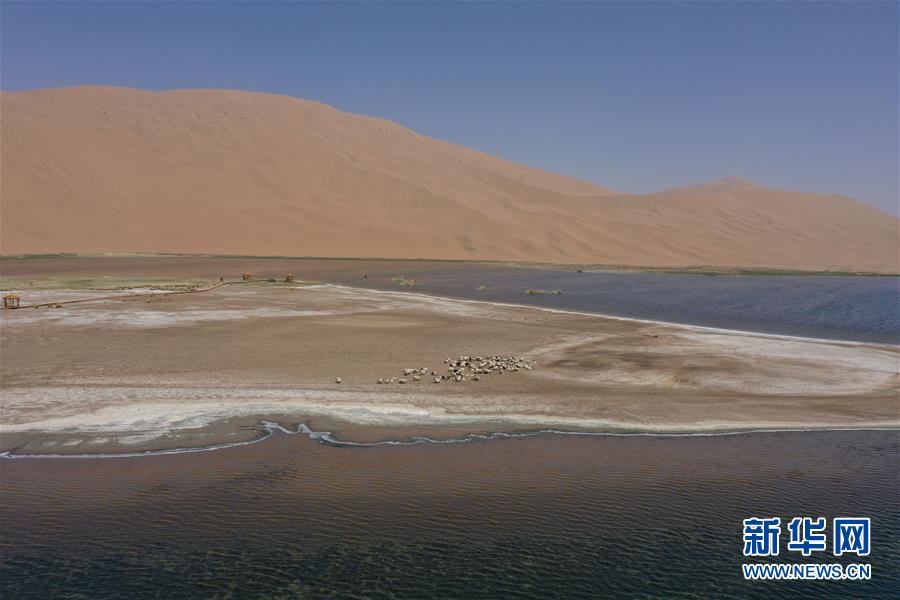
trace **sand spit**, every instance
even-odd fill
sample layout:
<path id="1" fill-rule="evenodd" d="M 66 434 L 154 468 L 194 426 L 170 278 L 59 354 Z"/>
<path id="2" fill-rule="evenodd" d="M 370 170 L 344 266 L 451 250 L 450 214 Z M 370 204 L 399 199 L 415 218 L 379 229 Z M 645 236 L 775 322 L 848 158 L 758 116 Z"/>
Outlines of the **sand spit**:
<path id="1" fill-rule="evenodd" d="M 93 449 L 175 446 L 186 440 L 207 445 L 258 436 L 254 423 L 273 418 L 284 424 L 311 420 L 378 428 L 452 427 L 475 432 L 546 429 L 671 433 L 782 429 L 884 427 L 900 426 L 897 403 L 900 348 L 735 332 L 404 293 L 321 285 L 288 287 L 250 287 L 174 297 L 149 307 L 141 300 L 127 299 L 56 309 L 0 312 L 2 353 L 2 449 L 27 447 L 36 452 L 89 452 Z M 444 372 L 447 356 L 521 356 L 532 369 L 434 386 L 428 377 L 402 385 L 378 385 L 377 379 L 411 366 Z"/>

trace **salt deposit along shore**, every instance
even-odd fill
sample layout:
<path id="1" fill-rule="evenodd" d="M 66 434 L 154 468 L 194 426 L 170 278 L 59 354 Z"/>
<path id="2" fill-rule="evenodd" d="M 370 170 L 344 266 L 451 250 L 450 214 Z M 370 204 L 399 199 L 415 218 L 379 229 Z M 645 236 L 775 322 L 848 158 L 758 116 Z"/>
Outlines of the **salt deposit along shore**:
<path id="1" fill-rule="evenodd" d="M 452 437 L 474 432 L 552 429 L 587 431 L 674 433 L 782 429 L 900 427 L 898 347 L 797 338 L 683 326 L 526 307 L 327 285 L 254 285 L 194 295 L 132 297 L 49 309 L 7 310 L 0 314 L 2 413 L 0 450 L 22 453 L 87 453 L 204 446 L 259 437 L 262 420 L 327 428 L 345 439 L 367 440 L 425 435 Z M 92 294 L 75 290 L 29 292 L 32 303 Z"/>

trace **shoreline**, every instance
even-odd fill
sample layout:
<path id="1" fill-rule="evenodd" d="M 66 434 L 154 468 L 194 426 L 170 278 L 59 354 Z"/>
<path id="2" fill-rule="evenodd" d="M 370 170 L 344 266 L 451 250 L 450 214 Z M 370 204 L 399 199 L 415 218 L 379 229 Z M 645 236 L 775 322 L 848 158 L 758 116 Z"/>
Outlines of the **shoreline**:
<path id="1" fill-rule="evenodd" d="M 0 261 L 21 260 L 116 258 L 210 258 L 250 260 L 345 261 L 370 262 L 433 263 L 448 264 L 501 266 L 556 270 L 595 272 L 720 276 L 776 276 L 845 277 L 899 277 L 900 272 L 854 270 L 840 268 L 815 270 L 760 266 L 698 265 L 679 266 L 606 264 L 602 263 L 553 263 L 492 259 L 460 259 L 367 257 L 311 256 L 224 254 L 164 252 L 118 252 L 96 253 L 61 252 L 57 253 L 42 253 L 0 254 Z"/>
<path id="2" fill-rule="evenodd" d="M 488 305 L 499 307 L 531 309 L 566 315 L 591 317 L 650 325 L 658 325 L 706 333 L 718 333 L 733 335 L 792 341 L 823 342 L 841 345 L 879 347 L 890 349 L 900 348 L 900 341 L 896 344 L 829 338 L 802 336 L 716 327 L 615 315 L 606 313 L 600 313 L 505 302 L 460 298 L 415 292 L 387 290 L 359 287 L 341 284 L 323 283 L 314 283 L 305 287 L 310 288 L 332 288 L 364 291 L 387 294 L 400 294 L 436 300 Z"/>
<path id="3" fill-rule="evenodd" d="M 872 342 L 835 338 L 802 336 L 750 330 L 725 328 L 679 322 L 623 316 L 605 313 L 556 308 L 522 303 L 504 302 L 447 296 L 412 291 L 390 290 L 324 282 L 311 282 L 297 281 L 293 286 L 285 286 L 284 282 L 269 283 L 264 281 L 228 281 L 188 291 L 175 291 L 164 289 L 138 287 L 134 288 L 118 288 L 107 290 L 84 290 L 88 291 L 114 291 L 123 293 L 121 297 L 108 296 L 60 301 L 61 304 L 66 304 L 113 301 L 127 299 L 129 295 L 138 296 L 188 294 L 207 292 L 223 286 L 239 283 L 269 287 L 296 287 L 301 286 L 305 289 L 330 289 L 358 291 L 389 295 L 393 294 L 439 301 L 464 303 L 497 307 L 530 309 L 564 315 L 591 317 L 650 325 L 658 325 L 705 333 L 720 333 L 728 335 L 740 335 L 768 339 L 834 343 L 839 345 L 881 347 L 891 349 L 900 348 L 900 340 L 895 344 L 883 342 Z M 39 292 L 73 292 L 78 290 L 67 288 L 42 288 Z M 19 310 L 39 308 L 55 302 L 51 301 L 44 304 L 22 306 Z M 10 291 L 0 287 L 0 294 Z"/>
<path id="4" fill-rule="evenodd" d="M 900 315 L 893 309 L 900 279 L 893 277 L 884 278 L 827 276 L 806 278 L 753 275 L 708 278 L 697 274 L 599 271 L 578 273 L 563 266 L 454 261 L 386 261 L 374 259 L 316 259 L 242 258 L 149 255 L 147 256 L 74 256 L 63 259 L 11 259 L 0 262 L 0 287 L 23 294 L 23 303 L 31 302 L 30 293 L 45 290 L 119 290 L 150 284 L 163 289 L 182 290 L 240 278 L 247 271 L 259 278 L 282 280 L 285 273 L 295 273 L 298 281 L 350 286 L 356 289 L 418 293 L 435 297 L 541 307 L 613 318 L 771 335 L 877 344 L 900 345 Z M 817 295 L 831 293 L 847 312 L 846 320 L 841 314 L 826 318 L 801 309 L 818 306 Z M 566 294 L 552 298 L 523 295 L 529 288 L 562 288 Z M 873 306 L 872 316 L 862 316 L 853 308 L 860 304 Z M 701 307 L 706 297 L 713 303 L 708 311 Z M 628 293 L 650 292 L 630 299 Z M 772 312 L 764 309 L 769 301 L 773 306 Z"/>
<path id="5" fill-rule="evenodd" d="M 900 432 L 900 422 L 891 427 L 881 426 L 837 427 L 829 425 L 787 428 L 743 429 L 711 429 L 691 431 L 599 431 L 552 429 L 471 432 L 459 437 L 434 437 L 420 435 L 404 438 L 363 441 L 345 439 L 330 431 L 312 429 L 302 422 L 297 424 L 293 429 L 277 422 L 259 420 L 256 436 L 246 440 L 218 443 L 205 446 L 158 448 L 122 452 L 70 453 L 46 453 L 20 454 L 13 449 L 0 452 L 0 460 L 41 459 L 97 459 L 154 457 L 220 451 L 262 443 L 277 435 L 303 435 L 326 446 L 344 448 L 367 448 L 383 446 L 409 446 L 425 444 L 443 445 L 545 436 L 624 437 L 669 438 L 673 439 L 718 437 L 769 434 L 799 434 L 823 432 Z"/>

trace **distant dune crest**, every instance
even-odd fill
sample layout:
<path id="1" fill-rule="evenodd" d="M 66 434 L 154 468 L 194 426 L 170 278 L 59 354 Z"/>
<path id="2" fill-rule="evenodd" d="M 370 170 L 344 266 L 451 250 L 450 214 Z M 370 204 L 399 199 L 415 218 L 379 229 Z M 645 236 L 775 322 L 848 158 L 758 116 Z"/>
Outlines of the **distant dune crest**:
<path id="1" fill-rule="evenodd" d="M 737 176 L 729 176 L 698 185 L 686 186 L 665 190 L 661 193 L 689 192 L 702 193 L 718 193 L 741 192 L 766 192 L 771 190 L 762 185 Z"/>
<path id="2" fill-rule="evenodd" d="M 158 92 L 106 87 L 83 87 L 4 93 L 0 97 L 2 124 L 2 212 L 0 250 L 3 254 L 66 252 L 170 252 L 269 255 L 463 259 L 680 267 L 700 265 L 897 272 L 900 255 L 900 223 L 896 218 L 850 198 L 773 190 L 735 176 L 647 195 L 620 194 L 594 184 L 521 165 L 421 135 L 385 120 L 342 112 L 322 104 L 288 97 L 227 90 L 185 90 Z"/>

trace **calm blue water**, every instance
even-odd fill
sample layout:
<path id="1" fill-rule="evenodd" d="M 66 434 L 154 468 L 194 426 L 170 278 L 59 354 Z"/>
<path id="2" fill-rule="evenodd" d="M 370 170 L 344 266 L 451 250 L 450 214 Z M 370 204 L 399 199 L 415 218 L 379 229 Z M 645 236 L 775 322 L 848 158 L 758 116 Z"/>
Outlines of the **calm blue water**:
<path id="1" fill-rule="evenodd" d="M 454 297 L 516 303 L 629 317 L 778 334 L 895 344 L 900 343 L 900 277 L 816 276 L 719 276 L 592 272 L 580 273 L 569 271 L 529 268 L 459 266 L 437 267 L 433 264 L 427 268 L 411 265 L 401 265 L 369 271 L 367 278 L 343 271 L 329 279 L 358 286 L 409 291 Z M 390 279 L 400 273 L 417 280 L 414 286 L 402 287 Z M 527 295 L 527 289 L 561 290 L 563 295 Z"/>
<path id="2" fill-rule="evenodd" d="M 212 452 L 139 458 L 0 460 L 3 473 L 0 549 L 0 592 L 3 598 L 395 598 L 422 599 L 671 598 L 697 599 L 896 598 L 900 583 L 900 493 L 897 431 L 791 433 L 679 438 L 542 436 L 447 445 L 332 447 L 294 436 L 276 436 L 257 445 Z M 768 516 L 868 516 L 872 518 L 871 581 L 749 582 L 742 578 L 742 518 Z M 787 533 L 783 533 L 779 559 L 754 559 L 746 562 L 856 563 L 821 551 L 808 558 L 786 549 Z"/>

